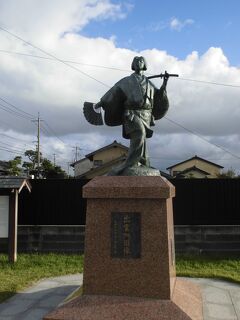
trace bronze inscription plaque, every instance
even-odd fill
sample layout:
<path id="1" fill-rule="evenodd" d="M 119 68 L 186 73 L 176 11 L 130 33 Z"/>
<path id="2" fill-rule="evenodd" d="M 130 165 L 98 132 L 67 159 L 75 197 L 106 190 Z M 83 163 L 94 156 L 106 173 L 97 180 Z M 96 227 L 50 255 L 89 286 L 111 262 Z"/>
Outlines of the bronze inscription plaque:
<path id="1" fill-rule="evenodd" d="M 141 213 L 132 213 L 112 212 L 111 217 L 111 257 L 116 258 L 141 258 Z"/>

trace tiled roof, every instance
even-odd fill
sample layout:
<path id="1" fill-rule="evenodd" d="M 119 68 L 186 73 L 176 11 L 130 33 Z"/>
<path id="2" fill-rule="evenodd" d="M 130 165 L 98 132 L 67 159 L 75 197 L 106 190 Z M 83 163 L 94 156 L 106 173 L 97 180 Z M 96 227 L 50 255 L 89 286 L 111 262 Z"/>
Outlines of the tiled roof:
<path id="1" fill-rule="evenodd" d="M 9 167 L 9 163 L 6 161 L 1 161 L 0 159 L 0 171 L 3 171 L 7 172 Z"/>
<path id="2" fill-rule="evenodd" d="M 192 171 L 196 171 L 203 174 L 207 175 L 211 175 L 210 173 L 203 170 L 195 166 L 193 166 L 191 167 L 186 169 L 178 173 L 178 175 L 184 174 Z"/>
<path id="3" fill-rule="evenodd" d="M 125 156 L 121 156 L 119 157 L 114 159 L 108 162 L 107 162 L 102 165 L 98 167 L 92 168 L 88 171 L 80 175 L 75 177 L 76 179 L 83 178 L 89 174 L 95 174 L 96 176 L 98 175 L 98 171 L 100 171 L 105 168 L 111 170 L 112 166 L 122 162 L 127 158 Z"/>
<path id="4" fill-rule="evenodd" d="M 23 187 L 27 187 L 30 192 L 31 190 L 31 185 L 27 179 L 18 177 L 0 176 L 0 189 L 18 189 L 19 191 L 20 192 Z"/>
<path id="5" fill-rule="evenodd" d="M 196 155 L 193 157 L 188 159 L 181 162 L 175 164 L 167 168 L 167 170 L 168 170 L 175 167 L 176 166 L 187 162 L 193 160 L 200 160 L 202 161 L 210 164 L 220 168 L 224 168 L 224 167 L 217 164 L 209 161 L 205 159 L 201 158 Z"/>

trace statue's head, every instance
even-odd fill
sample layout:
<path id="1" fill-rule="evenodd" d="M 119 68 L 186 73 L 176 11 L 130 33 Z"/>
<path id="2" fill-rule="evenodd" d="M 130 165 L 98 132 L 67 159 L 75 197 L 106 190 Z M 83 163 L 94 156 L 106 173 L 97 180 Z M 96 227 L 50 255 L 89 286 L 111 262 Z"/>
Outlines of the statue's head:
<path id="1" fill-rule="evenodd" d="M 147 64 L 145 58 L 141 56 L 138 56 L 134 57 L 134 58 L 132 62 L 131 69 L 135 71 L 138 70 L 145 70 L 143 71 L 147 70 Z"/>

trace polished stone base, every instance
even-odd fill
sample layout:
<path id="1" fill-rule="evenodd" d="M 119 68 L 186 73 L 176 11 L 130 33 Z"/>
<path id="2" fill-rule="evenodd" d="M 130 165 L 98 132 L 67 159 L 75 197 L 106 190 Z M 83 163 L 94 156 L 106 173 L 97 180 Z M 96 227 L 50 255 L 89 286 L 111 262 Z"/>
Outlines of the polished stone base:
<path id="1" fill-rule="evenodd" d="M 172 299 L 170 300 L 151 299 L 120 296 L 92 295 L 86 295 L 77 298 L 66 304 L 44 317 L 44 320 L 127 320 L 144 320 L 148 319 L 155 320 L 203 320 L 202 307 L 202 302 L 201 293 L 199 287 L 194 284 L 184 280 L 177 279 Z"/>
<path id="2" fill-rule="evenodd" d="M 175 194 L 174 186 L 161 176 L 145 177 L 132 176 L 126 177 L 105 176 L 103 177 L 96 177 L 83 187 L 83 195 L 87 198 L 86 231 L 85 240 L 83 289 L 84 295 L 104 295 L 166 299 L 170 299 L 175 282 L 175 266 L 172 198 Z M 115 230 L 114 215 L 126 216 L 135 216 L 139 218 L 135 226 L 129 224 L 126 231 Z M 128 239 L 128 250 L 129 256 L 121 256 L 124 252 L 124 244 L 123 237 Z M 136 231 L 140 229 L 140 238 Z M 130 239 L 134 239 L 134 243 L 130 243 Z M 116 244 L 121 246 L 115 249 Z M 130 230 L 135 230 L 131 235 Z M 137 246 L 140 251 L 135 250 Z"/>
<path id="3" fill-rule="evenodd" d="M 110 176 L 96 177 L 83 187 L 83 196 L 88 199 L 87 204 L 83 289 L 83 296 L 75 299 L 44 318 L 46 320 L 167 320 L 202 320 L 202 303 L 200 289 L 195 285 L 186 281 L 176 280 L 175 265 L 172 199 L 175 194 L 175 188 L 171 183 L 161 176 L 138 176 Z"/>

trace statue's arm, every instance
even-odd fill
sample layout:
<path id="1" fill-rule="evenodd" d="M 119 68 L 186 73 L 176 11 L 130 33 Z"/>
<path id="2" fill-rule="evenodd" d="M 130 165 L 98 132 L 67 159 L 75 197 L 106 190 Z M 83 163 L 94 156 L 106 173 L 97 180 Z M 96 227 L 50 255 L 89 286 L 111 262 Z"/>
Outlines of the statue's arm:
<path id="1" fill-rule="evenodd" d="M 102 105 L 101 100 L 93 106 L 95 107 L 93 108 L 98 109 L 102 107 Z"/>
<path id="2" fill-rule="evenodd" d="M 125 97 L 122 90 L 121 89 L 118 84 L 115 84 L 114 86 L 105 93 L 98 103 L 95 104 L 94 108 L 97 109 L 101 107 L 103 108 L 104 112 L 104 120 L 106 125 L 111 126 L 117 126 L 122 124 L 122 121 L 124 109 L 123 105 Z"/>
<path id="3" fill-rule="evenodd" d="M 100 101 L 95 104 L 94 107 L 96 109 L 103 108 L 105 110 L 106 105 L 112 104 L 111 103 L 111 102 L 113 99 L 113 88 L 111 89 L 106 93 L 105 94 L 100 100 Z"/>

